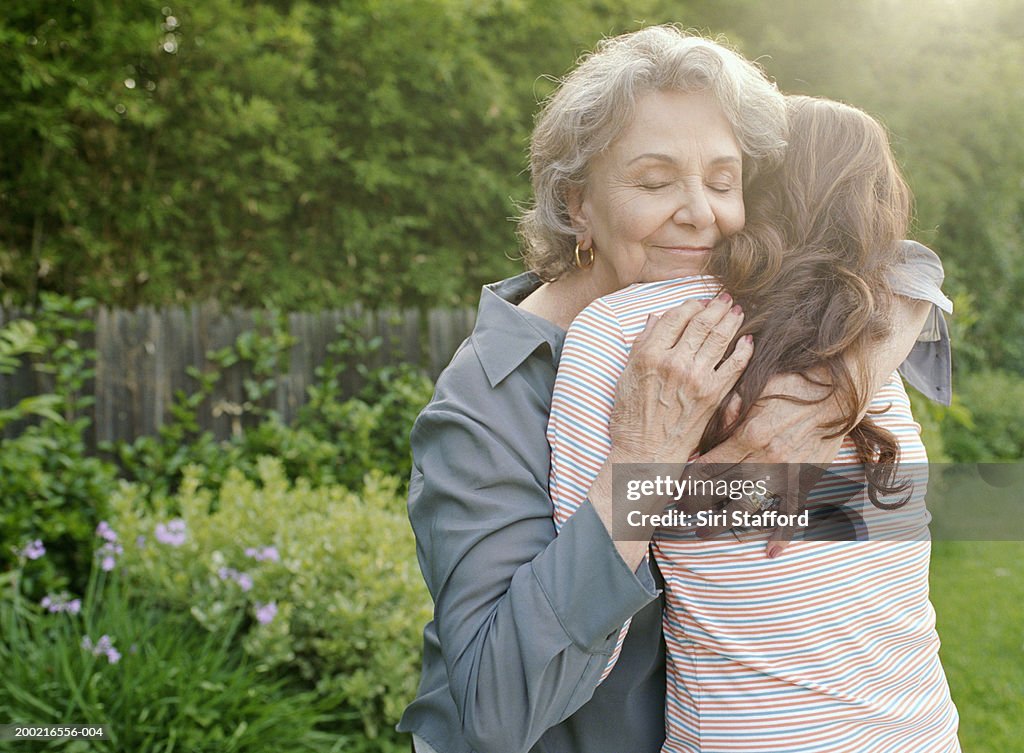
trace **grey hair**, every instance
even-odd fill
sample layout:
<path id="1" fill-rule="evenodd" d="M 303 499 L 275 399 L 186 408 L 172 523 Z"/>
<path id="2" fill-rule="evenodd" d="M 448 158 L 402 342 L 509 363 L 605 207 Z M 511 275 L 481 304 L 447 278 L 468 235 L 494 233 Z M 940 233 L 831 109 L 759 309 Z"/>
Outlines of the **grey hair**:
<path id="1" fill-rule="evenodd" d="M 554 280 L 573 268 L 574 236 L 580 231 L 569 218 L 568 198 L 572 189 L 583 190 L 592 158 L 610 146 L 632 120 L 639 97 L 653 91 L 709 92 L 719 103 L 743 152 L 744 181 L 747 185 L 756 174 L 780 162 L 786 145 L 786 108 L 784 98 L 759 67 L 719 42 L 687 33 L 672 25 L 660 25 L 602 40 L 561 83 L 540 111 L 530 143 L 530 164 L 533 188 L 533 204 L 519 218 L 518 230 L 527 267 L 546 280 Z"/>

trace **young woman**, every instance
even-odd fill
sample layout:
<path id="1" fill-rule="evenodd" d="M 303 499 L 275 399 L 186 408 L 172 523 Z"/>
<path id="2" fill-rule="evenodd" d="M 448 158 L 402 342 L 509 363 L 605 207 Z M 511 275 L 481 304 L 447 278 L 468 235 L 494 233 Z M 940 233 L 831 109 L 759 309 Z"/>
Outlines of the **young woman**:
<path id="1" fill-rule="evenodd" d="M 665 751 L 701 753 L 792 751 L 957 751 L 957 717 L 939 661 L 933 611 L 928 600 L 929 543 L 922 485 L 902 486 L 896 465 L 928 462 L 902 383 L 895 373 L 873 397 L 854 367 L 887 337 L 893 303 L 889 280 L 912 247 L 900 241 L 908 228 L 909 196 L 880 125 L 860 110 L 827 100 L 789 97 L 790 142 L 782 166 L 749 193 L 747 226 L 715 250 L 706 269 L 714 274 L 632 286 L 597 300 L 580 314 L 568 331 L 554 391 L 548 435 L 552 450 L 551 491 L 557 525 L 565 524 L 582 501 L 611 445 L 609 427 L 617 386 L 633 341 L 640 335 L 648 352 L 654 332 L 644 330 L 651 317 L 670 310 L 690 323 L 678 339 L 661 342 L 664 352 L 687 351 L 704 370 L 705 393 L 692 399 L 705 424 L 678 440 L 682 451 L 695 453 L 716 446 L 739 427 L 773 375 L 797 371 L 829 386 L 827 399 L 842 408 L 830 428 L 846 437 L 834 463 L 844 474 L 814 490 L 819 501 L 840 495 L 871 534 L 872 541 L 794 541 L 779 559 L 765 557 L 767 530 L 746 529 L 703 541 L 687 530 L 661 530 L 651 546 L 667 588 L 663 625 L 668 651 Z M 739 350 L 757 340 L 744 371 L 733 369 L 725 330 Z M 654 168 L 646 185 L 652 193 L 674 189 Z M 850 495 L 848 478 L 859 475 L 865 492 Z"/>

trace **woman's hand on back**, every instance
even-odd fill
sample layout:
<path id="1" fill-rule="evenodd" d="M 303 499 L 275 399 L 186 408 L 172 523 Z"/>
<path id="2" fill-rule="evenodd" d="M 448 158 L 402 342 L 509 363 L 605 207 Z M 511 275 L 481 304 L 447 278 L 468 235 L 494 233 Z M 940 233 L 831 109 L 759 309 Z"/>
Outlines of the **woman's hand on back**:
<path id="1" fill-rule="evenodd" d="M 685 464 L 694 452 L 707 425 L 718 406 L 735 384 L 753 353 L 752 337 L 740 338 L 731 354 L 725 358 L 728 347 L 743 321 L 743 312 L 725 292 L 710 301 L 692 301 L 670 310 L 657 319 L 650 317 L 644 330 L 634 343 L 625 369 L 619 381 L 610 427 L 613 454 L 617 462 Z"/>

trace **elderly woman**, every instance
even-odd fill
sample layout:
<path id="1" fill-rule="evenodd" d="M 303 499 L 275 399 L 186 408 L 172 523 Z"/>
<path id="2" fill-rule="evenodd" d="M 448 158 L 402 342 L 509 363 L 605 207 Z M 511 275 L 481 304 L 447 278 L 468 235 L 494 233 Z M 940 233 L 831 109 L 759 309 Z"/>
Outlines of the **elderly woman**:
<path id="1" fill-rule="evenodd" d="M 424 668 L 419 692 L 398 727 L 413 734 L 414 750 L 424 753 L 559 751 L 587 753 L 658 750 L 664 740 L 665 658 L 657 574 L 647 558 L 648 542 L 616 541 L 611 534 L 611 466 L 620 462 L 682 462 L 676 440 L 695 426 L 691 396 L 704 389 L 687 358 L 663 359 L 652 372 L 642 350 L 650 344 L 731 337 L 730 321 L 670 313 L 657 322 L 627 363 L 611 424 L 612 450 L 584 500 L 556 538 L 548 489 L 549 449 L 545 436 L 552 390 L 566 327 L 593 299 L 638 281 L 669 279 L 699 272 L 712 248 L 744 226 L 743 188 L 762 167 L 778 161 L 786 140 L 784 99 L 753 65 L 718 44 L 665 27 L 654 27 L 607 41 L 569 76 L 547 104 L 534 131 L 531 162 L 536 205 L 521 221 L 530 272 L 483 289 L 476 327 L 438 381 L 436 394 L 413 428 L 414 467 L 409 504 L 420 564 L 435 605 L 434 619 L 424 630 Z M 808 406 L 769 400 L 732 438 L 707 454 L 710 459 L 828 463 L 839 445 L 821 428 L 822 406 Z M 905 299 L 898 312 L 897 335 L 878 348 L 867 381 L 876 389 L 906 355 L 931 306 Z M 599 684 L 622 623 L 632 619 L 615 670 Z M 915 298 L 941 296 L 936 286 L 923 285 L 915 264 L 904 292 Z M 802 380 L 776 379 L 769 393 L 801 390 Z M 751 351 L 739 349 L 726 368 L 741 370 Z"/>

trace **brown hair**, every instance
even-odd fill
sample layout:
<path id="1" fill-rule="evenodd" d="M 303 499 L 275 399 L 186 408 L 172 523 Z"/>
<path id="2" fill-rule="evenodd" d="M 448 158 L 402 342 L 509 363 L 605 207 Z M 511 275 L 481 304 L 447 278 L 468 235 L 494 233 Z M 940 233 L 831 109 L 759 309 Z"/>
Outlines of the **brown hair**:
<path id="1" fill-rule="evenodd" d="M 790 132 L 789 145 L 781 166 L 750 186 L 747 205 L 748 221 L 743 231 L 724 242 L 712 255 L 708 269 L 743 306 L 746 316 L 740 335 L 753 333 L 756 344 L 754 355 L 734 390 L 742 399 L 741 415 L 731 427 L 724 424 L 724 402 L 702 439 L 702 452 L 717 444 L 745 419 L 773 375 L 793 371 L 827 387 L 842 408 L 842 417 L 823 427 L 836 430 L 831 436 L 850 434 L 865 465 L 871 501 L 878 507 L 899 507 L 878 502 L 877 493 L 893 494 L 906 488 L 895 480 L 898 444 L 894 436 L 867 417 L 857 421 L 871 397 L 866 379 L 856 377 L 847 366 L 847 358 L 863 358 L 890 332 L 893 298 L 886 275 L 898 259 L 909 222 L 911 194 L 893 157 L 885 129 L 865 112 L 834 101 L 801 96 L 787 97 Z"/>

